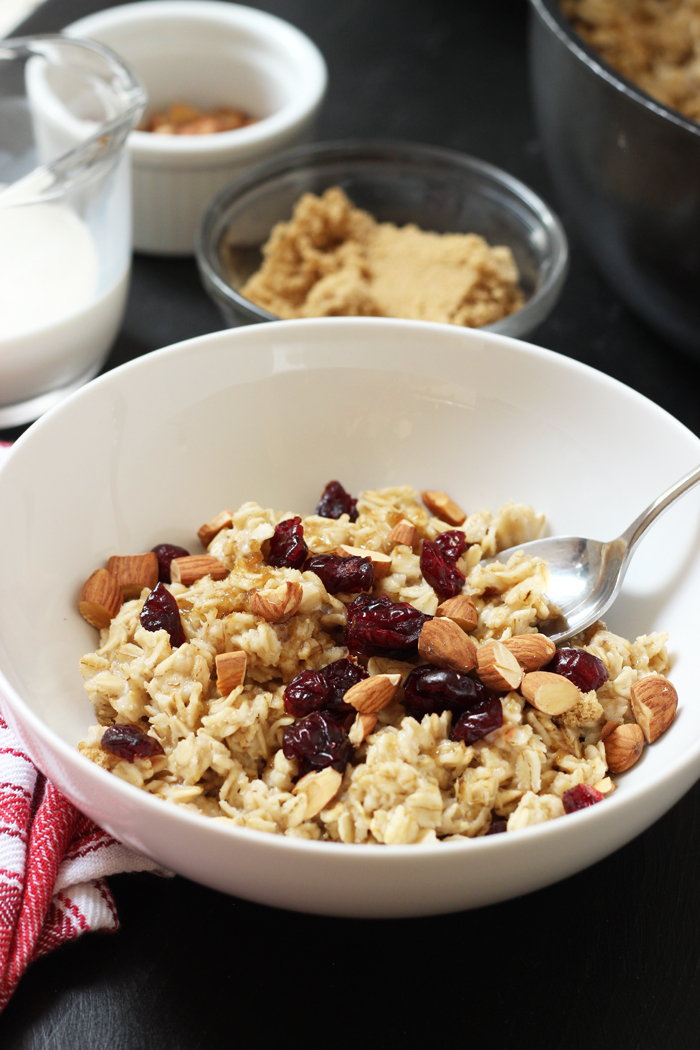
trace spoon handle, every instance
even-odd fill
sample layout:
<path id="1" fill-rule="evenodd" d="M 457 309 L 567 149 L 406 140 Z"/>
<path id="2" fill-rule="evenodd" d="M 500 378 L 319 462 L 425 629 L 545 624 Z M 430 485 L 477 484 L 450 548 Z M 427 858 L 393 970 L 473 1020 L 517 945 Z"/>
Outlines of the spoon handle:
<path id="1" fill-rule="evenodd" d="M 621 536 L 620 540 L 626 543 L 626 550 L 625 559 L 629 558 L 634 548 L 650 525 L 678 499 L 700 482 L 700 465 L 680 479 L 649 505 Z"/>

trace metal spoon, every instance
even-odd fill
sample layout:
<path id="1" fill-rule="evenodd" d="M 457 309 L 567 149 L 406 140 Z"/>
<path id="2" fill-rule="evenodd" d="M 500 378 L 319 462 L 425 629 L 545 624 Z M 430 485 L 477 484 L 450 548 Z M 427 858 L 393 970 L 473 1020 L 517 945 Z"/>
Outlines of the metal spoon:
<path id="1" fill-rule="evenodd" d="M 547 592 L 548 597 L 561 611 L 561 616 L 539 625 L 539 630 L 548 635 L 556 644 L 565 641 L 597 621 L 618 595 L 631 558 L 638 543 L 650 525 L 678 499 L 700 482 L 700 466 L 674 484 L 654 501 L 629 527 L 619 538 L 608 542 L 602 542 L 580 537 L 562 536 L 539 539 L 500 552 L 494 560 L 503 561 L 517 550 L 548 560 L 551 582 Z"/>

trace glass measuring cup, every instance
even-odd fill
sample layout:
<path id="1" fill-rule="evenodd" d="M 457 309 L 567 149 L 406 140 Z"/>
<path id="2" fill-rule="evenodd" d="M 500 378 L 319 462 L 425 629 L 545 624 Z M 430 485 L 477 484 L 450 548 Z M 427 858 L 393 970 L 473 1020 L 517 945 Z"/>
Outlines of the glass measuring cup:
<path id="1" fill-rule="evenodd" d="M 119 327 L 125 307 L 131 259 L 131 201 L 129 160 L 125 148 L 127 135 L 139 118 L 146 96 L 136 76 L 109 49 L 97 43 L 51 35 L 0 41 L 0 429 L 30 421 L 94 376 L 102 365 Z"/>

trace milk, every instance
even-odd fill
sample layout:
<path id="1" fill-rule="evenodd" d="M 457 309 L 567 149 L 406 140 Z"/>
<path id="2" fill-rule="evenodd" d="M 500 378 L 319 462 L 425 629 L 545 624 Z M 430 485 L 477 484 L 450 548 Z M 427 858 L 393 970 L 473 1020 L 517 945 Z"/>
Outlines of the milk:
<path id="1" fill-rule="evenodd" d="M 110 287 L 98 291 L 100 267 L 96 246 L 89 228 L 69 207 L 60 203 L 37 203 L 0 209 L 0 426 L 10 426 L 16 421 L 11 407 L 95 374 L 117 332 L 125 302 L 128 280 L 128 265 Z"/>
<path id="2" fill-rule="evenodd" d="M 33 204 L 20 207 L 0 208 L 0 354 L 3 340 L 47 328 L 82 312 L 95 297 L 98 277 L 98 257 L 88 228 L 69 208 L 60 204 Z"/>

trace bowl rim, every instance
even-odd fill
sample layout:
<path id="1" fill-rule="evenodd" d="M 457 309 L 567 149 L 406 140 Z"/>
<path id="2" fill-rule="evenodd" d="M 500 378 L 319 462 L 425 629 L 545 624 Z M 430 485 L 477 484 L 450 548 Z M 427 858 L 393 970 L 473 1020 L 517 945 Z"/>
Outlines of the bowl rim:
<path id="1" fill-rule="evenodd" d="M 531 10 L 560 42 L 579 60 L 618 91 L 641 105 L 655 115 L 681 127 L 695 136 L 700 136 L 700 124 L 656 99 L 615 69 L 578 34 L 573 25 L 561 10 L 557 0 L 530 0 Z"/>
<path id="2" fill-rule="evenodd" d="M 294 25 L 275 15 L 244 5 L 213 0 L 137 0 L 88 14 L 64 27 L 61 33 L 71 38 L 88 37 L 91 32 L 123 25 L 138 25 L 143 19 L 154 20 L 177 19 L 251 30 L 262 41 L 271 41 L 282 47 L 301 74 L 289 99 L 275 112 L 243 128 L 203 135 L 157 135 L 136 129 L 129 135 L 129 148 L 136 161 L 189 157 L 194 161 L 209 157 L 253 150 L 265 145 L 309 117 L 321 103 L 328 85 L 328 71 L 322 53 L 313 41 Z"/>
<path id="3" fill-rule="evenodd" d="M 220 240 L 224 232 L 227 212 L 236 199 L 280 175 L 304 158 L 311 164 L 349 157 L 360 159 L 363 155 L 376 160 L 410 162 L 415 159 L 438 162 L 447 167 L 457 167 L 479 173 L 504 188 L 526 205 L 538 219 L 548 239 L 551 255 L 550 271 L 533 296 L 515 313 L 476 331 L 499 333 L 499 326 L 517 316 L 522 319 L 524 331 L 530 316 L 538 313 L 542 301 L 557 294 L 567 274 L 569 262 L 568 240 L 563 226 L 557 215 L 542 198 L 519 179 L 495 165 L 463 152 L 422 143 L 380 138 L 376 139 L 334 140 L 297 146 L 261 163 L 234 178 L 211 200 L 204 213 L 195 242 L 195 256 L 205 288 L 217 298 L 235 305 L 238 310 L 247 312 L 251 321 L 280 321 L 278 317 L 248 300 L 228 284 L 218 266 Z"/>
<path id="4" fill-rule="evenodd" d="M 128 807 L 143 805 L 173 831 L 180 827 L 207 828 L 213 836 L 231 836 L 259 844 L 261 851 L 278 849 L 343 856 L 349 865 L 392 864 L 399 856 L 422 858 L 443 854 L 445 847 L 468 853 L 476 849 L 502 849 L 507 841 L 513 849 L 524 838 L 495 835 L 454 841 L 404 845 L 385 845 L 377 850 L 351 849 L 347 843 L 309 840 L 267 833 L 226 823 L 174 805 L 169 805 L 95 765 L 57 734 L 32 710 L 11 685 L 0 667 L 0 700 L 4 699 L 16 719 L 59 757 L 65 770 L 79 769 L 88 776 L 95 776 L 107 791 L 114 791 Z M 700 438 L 663 408 L 632 388 L 601 371 L 561 354 L 509 336 L 436 323 L 392 318 L 333 317 L 280 321 L 273 328 L 276 343 L 288 331 L 299 333 L 301 328 L 357 328 L 377 326 L 418 329 L 437 339 L 444 338 L 447 330 L 463 333 L 460 338 L 504 344 L 510 349 L 570 370 L 574 377 L 595 375 L 606 385 L 664 417 L 700 447 Z M 262 337 L 266 328 L 243 326 L 194 337 L 155 351 L 124 363 L 78 390 L 48 412 L 17 440 L 0 466 L 0 477 L 26 443 L 30 443 L 78 400 L 91 397 L 115 375 L 126 375 L 170 356 L 193 353 L 204 345 Z M 700 777 L 700 733 L 674 765 L 650 775 L 647 780 L 605 800 L 605 806 L 590 806 L 567 817 L 590 823 L 591 829 L 601 820 L 605 823 L 616 813 L 622 818 L 633 814 L 640 800 L 652 797 L 666 783 L 689 779 L 692 784 Z M 540 840 L 544 849 L 549 836 L 560 834 L 565 828 L 584 827 L 582 823 L 573 825 L 555 819 L 521 829 L 527 832 L 526 841 Z M 620 846 L 630 840 L 623 836 Z"/>

